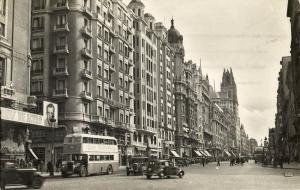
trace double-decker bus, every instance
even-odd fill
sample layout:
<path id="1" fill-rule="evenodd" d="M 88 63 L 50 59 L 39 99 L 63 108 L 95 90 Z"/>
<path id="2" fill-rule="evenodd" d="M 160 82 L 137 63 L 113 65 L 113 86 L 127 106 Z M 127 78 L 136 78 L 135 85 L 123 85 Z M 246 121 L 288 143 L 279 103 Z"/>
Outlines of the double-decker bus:
<path id="1" fill-rule="evenodd" d="M 260 146 L 259 146 L 255 148 L 253 156 L 255 163 L 261 162 L 260 163 L 264 162 L 263 161 L 264 155 L 264 148 Z"/>
<path id="2" fill-rule="evenodd" d="M 63 177 L 67 177 L 73 174 L 77 174 L 80 176 L 87 176 L 91 174 L 106 173 L 110 175 L 119 168 L 119 156 L 117 140 L 113 137 L 84 134 L 72 134 L 66 136 L 64 140 L 64 149 L 63 147 L 64 158 L 62 164 L 61 173 Z"/>

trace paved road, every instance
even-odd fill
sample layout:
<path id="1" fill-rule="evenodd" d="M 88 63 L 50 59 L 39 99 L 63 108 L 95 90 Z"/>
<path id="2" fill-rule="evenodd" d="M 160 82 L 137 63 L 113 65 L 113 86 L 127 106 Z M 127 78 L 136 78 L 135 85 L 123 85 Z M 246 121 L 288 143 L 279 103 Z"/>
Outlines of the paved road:
<path id="1" fill-rule="evenodd" d="M 264 190 L 268 189 L 277 190 L 300 190 L 300 170 L 289 170 L 287 171 L 293 171 L 295 175 L 294 177 L 284 177 L 284 173 L 286 170 L 262 167 L 251 162 L 243 165 L 245 166 L 236 166 L 230 167 L 228 163 L 222 163 L 220 168 L 216 169 L 216 164 L 210 164 L 205 167 L 199 165 L 195 165 L 184 168 L 186 175 L 181 179 L 177 178 L 165 179 L 154 178 L 148 181 L 144 176 L 133 176 L 127 177 L 124 172 L 110 176 L 103 175 L 97 176 L 83 177 L 85 178 L 74 177 L 66 179 L 59 178 L 49 179 L 48 178 L 42 189 L 47 190 L 73 190 L 77 189 L 86 190 L 139 190 L 143 189 L 156 190 L 183 189 L 194 190 L 245 190 Z"/>

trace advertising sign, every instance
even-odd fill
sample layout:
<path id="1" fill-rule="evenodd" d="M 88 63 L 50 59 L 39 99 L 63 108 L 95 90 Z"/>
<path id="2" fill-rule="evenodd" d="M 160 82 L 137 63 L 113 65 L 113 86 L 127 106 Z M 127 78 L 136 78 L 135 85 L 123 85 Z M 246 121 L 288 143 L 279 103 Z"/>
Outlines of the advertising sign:
<path id="1" fill-rule="evenodd" d="M 45 101 L 43 101 L 43 114 L 44 126 L 49 127 L 57 127 L 58 119 L 58 108 L 57 104 L 51 102 Z M 53 125 L 51 121 L 53 119 L 55 119 L 55 122 L 53 122 Z"/>

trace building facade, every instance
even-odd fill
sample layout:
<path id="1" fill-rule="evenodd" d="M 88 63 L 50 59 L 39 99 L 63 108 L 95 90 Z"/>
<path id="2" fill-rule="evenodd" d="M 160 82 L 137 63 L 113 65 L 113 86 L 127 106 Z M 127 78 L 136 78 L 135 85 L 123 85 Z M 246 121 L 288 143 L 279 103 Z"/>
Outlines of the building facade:
<path id="1" fill-rule="evenodd" d="M 58 1 L 32 0 L 32 30 L 31 45 L 32 61 L 31 94 L 37 96 L 40 101 L 49 100 L 58 104 L 59 110 L 59 124 L 56 130 L 57 136 L 55 140 L 56 160 L 61 159 L 63 137 L 70 133 L 87 133 L 114 136 L 118 139 L 121 165 L 126 163 L 126 156 L 129 151 L 132 138 L 132 131 L 135 127 L 133 106 L 134 100 L 133 65 L 133 32 L 131 11 L 120 1 L 80 0 L 76 1 L 62 0 Z M 48 142 L 43 141 L 41 137 L 49 135 L 47 131 L 37 131 L 32 133 L 36 150 L 42 155 L 47 154 Z"/>
<path id="2" fill-rule="evenodd" d="M 35 97 L 30 96 L 30 83 L 31 61 L 30 45 L 31 7 L 31 0 L 17 1 L 0 0 L 0 70 L 1 92 L 1 158 L 22 159 L 29 160 L 31 156 L 30 153 L 31 149 L 30 146 L 29 131 L 36 128 L 45 128 L 43 114 L 36 109 Z"/>

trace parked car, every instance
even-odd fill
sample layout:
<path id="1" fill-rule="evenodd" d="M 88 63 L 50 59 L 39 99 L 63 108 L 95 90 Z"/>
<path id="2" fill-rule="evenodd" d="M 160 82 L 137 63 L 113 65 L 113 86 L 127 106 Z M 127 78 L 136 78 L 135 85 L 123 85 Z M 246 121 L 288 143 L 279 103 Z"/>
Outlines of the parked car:
<path id="1" fill-rule="evenodd" d="M 3 190 L 8 186 L 13 186 L 24 185 L 28 187 L 29 188 L 40 189 L 42 186 L 44 182 L 44 178 L 39 174 L 35 168 L 18 168 L 17 164 L 12 160 L 5 160 L 1 159 L 1 164 L 0 173 L 1 171 L 0 184 L 1 190 Z"/>
<path id="2" fill-rule="evenodd" d="M 157 176 L 162 179 L 166 177 L 170 178 L 172 176 L 177 176 L 181 179 L 184 175 L 184 171 L 178 167 L 174 166 L 174 164 L 168 160 L 160 160 L 156 159 L 154 160 L 149 160 L 147 164 L 147 168 L 146 169 L 145 174 L 147 177 L 147 179 L 149 179 L 153 176 Z"/>
<path id="3" fill-rule="evenodd" d="M 149 158 L 147 157 L 132 157 L 129 162 L 129 166 L 126 167 L 127 175 L 128 176 L 132 174 L 133 175 L 143 175 L 143 173 L 146 168 L 146 164 Z"/>

